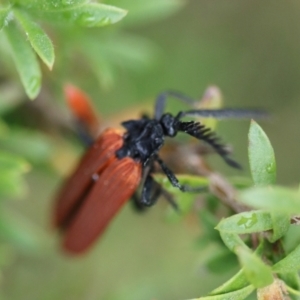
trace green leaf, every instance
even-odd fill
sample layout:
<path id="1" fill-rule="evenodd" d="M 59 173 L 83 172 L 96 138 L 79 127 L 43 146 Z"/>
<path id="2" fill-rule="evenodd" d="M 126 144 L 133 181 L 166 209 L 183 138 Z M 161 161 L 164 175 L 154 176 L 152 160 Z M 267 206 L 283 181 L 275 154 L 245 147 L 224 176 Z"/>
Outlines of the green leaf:
<path id="1" fill-rule="evenodd" d="M 257 255 L 244 247 L 238 247 L 235 251 L 243 268 L 245 275 L 250 283 L 254 286 L 258 288 L 266 286 L 272 283 L 273 282 L 273 278 L 272 271 L 271 267 L 266 265 Z"/>
<path id="2" fill-rule="evenodd" d="M 272 221 L 273 226 L 272 233 L 268 238 L 268 240 L 272 243 L 273 243 L 281 238 L 287 233 L 290 226 L 290 218 L 289 214 L 287 214 L 279 212 L 275 211 L 277 212 L 271 212 L 270 214 Z"/>
<path id="3" fill-rule="evenodd" d="M 299 291 L 300 287 L 300 281 L 298 271 L 293 271 L 295 272 L 281 273 L 279 274 L 280 278 L 286 283 L 286 285 L 295 290 Z"/>
<path id="4" fill-rule="evenodd" d="M 52 43 L 50 39 L 47 35 L 40 27 L 40 26 L 30 19 L 27 14 L 21 10 L 15 8 L 14 13 L 16 17 L 22 26 L 33 48 L 39 56 L 48 67 L 51 71 L 54 61 L 54 49 Z"/>
<path id="5" fill-rule="evenodd" d="M 285 289 L 288 293 L 290 297 L 290 299 L 297 300 L 299 300 L 300 295 L 300 291 L 298 290 L 296 290 L 292 288 L 287 285 L 285 285 Z"/>
<path id="6" fill-rule="evenodd" d="M 242 247 L 248 250 L 250 249 L 247 246 L 240 237 L 236 234 L 229 233 L 221 231 L 220 230 L 220 235 L 224 243 L 232 252 L 236 252 L 236 250 L 238 247 Z"/>
<path id="7" fill-rule="evenodd" d="M 273 224 L 271 216 L 269 212 L 261 211 L 249 211 L 240 213 L 227 218 L 220 221 L 216 228 L 217 230 L 228 233 L 241 234 L 245 234 L 249 233 L 260 232 L 272 229 Z"/>
<path id="8" fill-rule="evenodd" d="M 125 17 L 128 11 L 116 7 L 98 3 L 84 3 L 86 4 L 76 6 L 68 9 L 56 10 L 52 12 L 45 12 L 41 14 L 41 17 L 51 19 L 57 21 L 71 23 L 72 25 L 76 24 L 80 26 L 87 27 L 98 27 L 116 23 Z M 38 10 L 36 13 L 40 13 Z"/>
<path id="9" fill-rule="evenodd" d="M 8 135 L 5 136 L 0 139 L 0 146 L 7 151 L 13 152 L 25 158 L 29 161 L 36 164 L 43 162 L 49 159 L 52 153 L 53 146 L 50 140 L 46 138 L 44 134 L 30 130 L 26 130 L 18 128 L 13 128 Z"/>
<path id="10" fill-rule="evenodd" d="M 76 23 L 81 26 L 88 27 L 103 26 L 116 23 L 125 17 L 127 13 L 127 11 L 119 8 L 98 3 L 89 3 L 77 8 L 71 9 L 64 12 L 64 18 Z"/>
<path id="11" fill-rule="evenodd" d="M 15 23 L 16 22 L 10 22 L 9 26 L 5 27 L 4 30 L 5 33 L 11 48 L 11 53 L 22 81 L 24 87 L 27 94 L 30 99 L 34 99 L 40 91 L 41 83 L 41 73 L 37 59 L 32 49 L 32 48 L 26 40 L 24 35 L 20 31 Z"/>
<path id="12" fill-rule="evenodd" d="M 4 171 L 9 171 L 19 173 L 23 173 L 27 172 L 30 168 L 29 164 L 22 158 L 17 156 L 10 153 L 5 152 L 1 151 L 0 154 L 0 168 L 1 172 Z"/>
<path id="13" fill-rule="evenodd" d="M 219 295 L 215 295 L 197 298 L 191 299 L 192 300 L 242 300 L 244 299 L 254 291 L 254 287 L 251 285 L 248 286 L 238 290 L 233 291 L 228 293 L 224 293 Z"/>
<path id="14" fill-rule="evenodd" d="M 245 274 L 243 269 L 242 269 L 226 282 L 211 292 L 210 295 L 225 294 L 223 293 L 233 292 L 233 291 L 241 289 L 245 287 L 249 284 L 249 282 Z M 256 255 L 261 256 L 264 251 L 264 240 L 262 240 L 262 241 L 256 249 L 255 252 Z"/>
<path id="15" fill-rule="evenodd" d="M 5 199 L 8 197 L 19 198 L 23 198 L 23 197 L 27 192 L 27 186 L 24 181 L 20 174 L 13 172 L 1 172 L 0 175 L 0 200 Z"/>
<path id="16" fill-rule="evenodd" d="M 297 247 L 292 251 L 284 258 L 278 262 L 274 265 L 273 266 L 273 270 L 274 272 L 283 273 L 295 272 L 300 270 L 300 245 Z"/>
<path id="17" fill-rule="evenodd" d="M 249 132 L 249 144 L 248 151 L 250 167 L 252 175 L 253 180 L 256 185 L 265 185 L 274 184 L 276 180 L 276 164 L 274 152 L 271 144 L 267 136 L 260 126 L 252 119 Z"/>
<path id="18" fill-rule="evenodd" d="M 14 1 L 20 5 L 20 6 L 24 6 L 28 8 L 29 9 L 33 9 L 45 11 L 54 11 L 63 9 L 67 9 L 71 7 L 77 6 L 85 3 L 89 1 L 87 0 L 16 0 Z"/>
<path id="19" fill-rule="evenodd" d="M 23 159 L 15 155 L 5 152 L 1 151 L 0 154 L 0 198 L 9 197 L 18 197 L 23 195 L 26 191 L 26 186 L 21 176 L 30 169 L 29 164 Z"/>
<path id="20" fill-rule="evenodd" d="M 238 200 L 249 206 L 261 209 L 269 209 L 269 210 L 287 214 L 300 214 L 300 195 L 297 191 L 290 189 L 282 187 L 276 186 L 270 187 L 256 187 L 247 189 L 240 192 Z"/>
<path id="21" fill-rule="evenodd" d="M 226 282 L 217 288 L 213 290 L 210 294 L 210 295 L 214 295 L 223 294 L 235 291 L 243 288 L 249 285 L 249 281 L 247 279 L 243 270 L 241 270 L 237 273 L 231 278 Z"/>
<path id="22" fill-rule="evenodd" d="M 10 12 L 10 7 L 6 7 L 8 8 L 0 8 L 0 30 L 5 26 L 7 25 L 7 18 Z"/>

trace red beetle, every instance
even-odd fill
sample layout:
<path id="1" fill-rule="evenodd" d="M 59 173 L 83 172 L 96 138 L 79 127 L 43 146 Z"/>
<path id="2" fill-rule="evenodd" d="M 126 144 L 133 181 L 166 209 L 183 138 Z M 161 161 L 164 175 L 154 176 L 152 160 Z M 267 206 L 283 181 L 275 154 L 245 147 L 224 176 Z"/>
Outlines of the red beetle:
<path id="1" fill-rule="evenodd" d="M 165 137 L 175 137 L 178 132 L 184 132 L 209 144 L 231 167 L 240 168 L 239 164 L 231 158 L 228 151 L 211 130 L 198 122 L 191 121 L 185 122 L 180 120 L 185 116 L 194 116 L 222 118 L 235 117 L 240 118 L 261 117 L 265 116 L 265 112 L 258 110 L 230 109 L 210 110 L 191 110 L 184 112 L 180 112 L 175 116 L 169 113 L 164 113 L 166 98 L 172 96 L 191 104 L 194 100 L 180 93 L 170 91 L 159 95 L 156 102 L 154 119 L 146 116 L 136 120 L 123 121 L 122 126 L 127 130 L 124 132 L 110 128 L 105 130 L 90 147 L 83 156 L 74 172 L 67 181 L 61 190 L 56 200 L 54 216 L 54 224 L 63 231 L 63 248 L 69 252 L 76 254 L 84 253 L 104 231 L 113 217 L 121 208 L 135 193 L 140 183 L 142 187 L 140 196 L 135 195 L 139 207 L 147 207 L 152 206 L 161 194 L 174 205 L 173 197 L 164 190 L 162 186 L 153 179 L 152 174 L 155 162 L 159 165 L 173 186 L 183 191 L 202 191 L 203 187 L 195 188 L 185 185 L 181 185 L 176 176 L 165 164 L 159 156 L 159 152 L 165 141 Z M 83 115 L 87 124 L 95 122 L 95 118 L 89 105 L 81 103 L 86 101 L 86 97 L 78 90 L 69 91 L 74 87 L 69 87 L 67 94 L 73 110 L 79 120 Z M 72 97 L 81 101 L 73 101 Z"/>

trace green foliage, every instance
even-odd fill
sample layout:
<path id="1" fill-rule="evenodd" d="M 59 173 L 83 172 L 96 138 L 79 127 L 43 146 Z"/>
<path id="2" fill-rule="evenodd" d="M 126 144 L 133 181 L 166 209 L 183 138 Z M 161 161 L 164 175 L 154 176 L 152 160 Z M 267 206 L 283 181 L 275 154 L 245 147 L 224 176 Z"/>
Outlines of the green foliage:
<path id="1" fill-rule="evenodd" d="M 288 188 L 284 188 L 270 185 L 275 183 L 276 173 L 276 165 L 274 153 L 271 144 L 263 130 L 252 120 L 249 132 L 249 161 L 253 180 L 256 186 L 242 191 L 239 196 L 239 200 L 246 204 L 251 208 L 262 209 L 242 212 L 223 219 L 216 227 L 220 234 L 226 246 L 237 255 L 242 269 L 224 284 L 212 292 L 212 296 L 200 298 L 198 299 L 245 299 L 248 294 L 239 293 L 244 289 L 252 291 L 254 287 L 258 288 L 258 295 L 259 299 L 264 299 L 265 293 L 270 293 L 269 290 L 259 290 L 269 285 L 272 290 L 271 298 L 279 297 L 282 292 L 282 288 L 271 288 L 274 279 L 278 274 L 283 280 L 282 284 L 293 295 L 299 295 L 299 276 L 297 273 L 300 268 L 299 264 L 300 258 L 299 246 L 287 254 L 282 252 L 278 262 L 278 255 L 276 251 L 272 250 L 276 244 L 281 245 L 281 240 L 287 233 L 291 225 L 291 220 L 292 216 L 299 213 L 298 209 L 299 203 L 299 192 Z M 245 238 L 246 233 L 252 235 L 252 244 L 254 240 L 261 240 L 262 242 L 256 254 L 252 248 L 251 241 Z"/>
<path id="2" fill-rule="evenodd" d="M 234 290 L 235 291 L 227 292 L 223 292 L 217 295 L 214 295 L 203 297 L 192 299 L 190 300 L 237 300 L 244 299 L 250 294 L 253 292 L 254 288 L 254 287 L 250 285 L 243 288 Z"/>
<path id="3" fill-rule="evenodd" d="M 22 158 L 18 156 L 6 152 L 0 151 L 0 171 L 1 169 L 0 178 L 0 198 L 11 197 L 21 197 L 26 190 L 26 186 L 22 178 L 23 174 L 29 171 L 29 164 Z"/>
<path id="4" fill-rule="evenodd" d="M 249 148 L 248 148 L 250 168 L 255 185 L 263 185 L 274 184 L 276 180 L 276 164 L 274 152 L 271 144 L 267 136 L 258 124 L 252 120 L 249 132 Z"/>
<path id="5" fill-rule="evenodd" d="M 25 36 L 19 29 L 17 25 L 14 21 L 11 21 L 9 26 L 5 27 L 4 29 L 6 36 L 11 48 L 11 52 L 22 82 L 26 92 L 30 99 L 34 99 L 40 91 L 41 83 L 41 73 L 39 65 L 36 57 L 27 41 L 26 42 Z"/>
<path id="6" fill-rule="evenodd" d="M 41 86 L 41 73 L 39 65 L 34 52 L 38 55 L 51 70 L 54 63 L 54 48 L 51 40 L 41 27 L 36 23 L 36 19 L 47 20 L 51 23 L 87 27 L 98 27 L 113 24 L 119 21 L 126 15 L 126 11 L 116 7 L 98 3 L 89 3 L 89 1 L 20 1 L 13 1 L 7 8 L 0 8 L 0 29 L 4 27 L 4 31 L 11 49 L 12 57 L 15 63 L 23 85 L 29 98 L 34 99 L 39 93 Z M 25 33 L 28 38 L 26 41 Z"/>
<path id="7" fill-rule="evenodd" d="M 225 246 L 236 255 L 242 269 L 224 284 L 211 292 L 209 296 L 196 299 L 246 299 L 248 295 L 256 289 L 259 297 L 263 297 L 269 290 L 261 289 L 269 286 L 276 296 L 283 291 L 272 281 L 279 275 L 283 280 L 282 284 L 293 295 L 299 295 L 299 275 L 295 272 L 299 271 L 300 251 L 299 245 L 287 255 L 284 251 L 278 256 L 272 245 L 281 245 L 282 241 L 290 228 L 292 215 L 299 214 L 300 193 L 295 190 L 274 185 L 276 177 L 276 163 L 273 148 L 266 134 L 256 122 L 252 121 L 249 132 L 249 160 L 252 177 L 255 187 L 244 186 L 238 195 L 238 200 L 247 205 L 246 210 L 223 219 L 216 225 L 217 221 L 212 216 L 212 210 L 206 209 L 200 213 L 204 232 L 199 242 L 199 247 L 206 247 L 218 239 L 213 232 L 213 227 L 220 232 L 220 236 Z M 179 199 L 180 211 L 186 214 L 192 209 L 195 198 L 188 196 L 179 194 L 166 180 L 162 179 L 161 182 L 168 191 L 176 195 Z M 180 176 L 181 182 L 195 186 L 203 185 L 204 188 L 209 186 L 209 181 L 197 176 L 185 176 Z M 218 262 L 220 268 L 226 264 L 211 254 L 204 258 L 207 267 L 214 261 Z M 261 242 L 259 247 L 255 250 L 255 240 Z M 161 178 L 156 175 L 157 180 Z M 175 212 L 173 218 L 177 217 Z M 212 252 L 220 251 L 216 249 Z"/>
<path id="8" fill-rule="evenodd" d="M 48 67 L 51 70 L 54 63 L 54 49 L 51 41 L 42 29 L 26 15 L 26 13 L 21 10 L 15 9 L 14 14 L 16 18 L 22 26 L 29 40 L 32 47 L 39 56 Z"/>

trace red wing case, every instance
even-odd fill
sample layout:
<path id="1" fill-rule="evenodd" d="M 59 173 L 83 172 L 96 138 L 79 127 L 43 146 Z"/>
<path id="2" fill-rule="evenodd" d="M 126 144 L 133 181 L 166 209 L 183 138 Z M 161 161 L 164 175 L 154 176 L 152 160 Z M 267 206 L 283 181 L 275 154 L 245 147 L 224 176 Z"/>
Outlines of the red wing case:
<path id="1" fill-rule="evenodd" d="M 86 126 L 92 136 L 95 137 L 100 128 L 100 124 L 99 120 L 91 103 L 91 101 L 87 94 L 86 94 L 78 88 L 69 84 L 64 87 L 65 96 L 68 104 L 72 112 L 79 121 L 85 126 Z"/>
<path id="2" fill-rule="evenodd" d="M 114 216 L 133 194 L 137 188 L 141 178 L 142 167 L 141 163 L 135 161 L 129 157 L 119 159 L 115 157 L 104 170 L 100 173 L 99 178 L 86 196 L 84 201 L 76 214 L 72 219 L 65 230 L 63 244 L 64 249 L 74 254 L 80 254 L 89 248 L 92 244 L 103 232 L 111 220 Z"/>
<path id="3" fill-rule="evenodd" d="M 54 212 L 54 225 L 57 227 L 64 228 L 68 223 L 79 208 L 95 182 L 92 175 L 99 174 L 109 165 L 111 161 L 115 159 L 115 153 L 123 144 L 122 132 L 114 129 L 107 129 L 102 133 L 91 147 L 90 147 L 82 158 L 74 172 L 63 186 L 56 200 Z"/>

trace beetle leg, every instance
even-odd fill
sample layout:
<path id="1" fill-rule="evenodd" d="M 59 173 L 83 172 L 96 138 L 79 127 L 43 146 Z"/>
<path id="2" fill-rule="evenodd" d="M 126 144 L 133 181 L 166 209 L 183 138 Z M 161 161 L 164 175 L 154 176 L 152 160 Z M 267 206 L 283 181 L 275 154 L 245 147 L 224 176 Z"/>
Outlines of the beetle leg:
<path id="1" fill-rule="evenodd" d="M 156 160 L 159 164 L 161 168 L 166 175 L 172 186 L 177 188 L 183 192 L 201 192 L 206 190 L 208 188 L 204 186 L 196 187 L 192 187 L 188 185 L 184 185 L 180 184 L 180 183 L 173 171 L 169 169 L 163 161 L 157 156 L 156 155 Z"/>
<path id="2" fill-rule="evenodd" d="M 146 179 L 144 186 L 143 186 L 141 198 L 139 203 L 141 206 L 148 207 L 154 205 L 157 201 L 157 200 L 161 195 L 165 197 L 165 198 L 172 206 L 175 210 L 178 210 L 178 206 L 176 202 L 174 200 L 173 196 L 165 190 L 163 188 L 159 183 L 155 181 L 151 175 L 149 175 Z"/>
<path id="3" fill-rule="evenodd" d="M 140 202 L 143 206 L 151 206 L 155 204 L 158 198 L 161 194 L 161 191 L 162 187 L 156 182 L 155 181 L 151 175 L 148 175 L 143 186 L 142 191 Z"/>
<path id="4" fill-rule="evenodd" d="M 134 210 L 138 212 L 142 212 L 144 211 L 146 207 L 143 205 L 141 203 L 139 194 L 136 191 L 131 198 L 131 203 L 133 207 Z"/>

